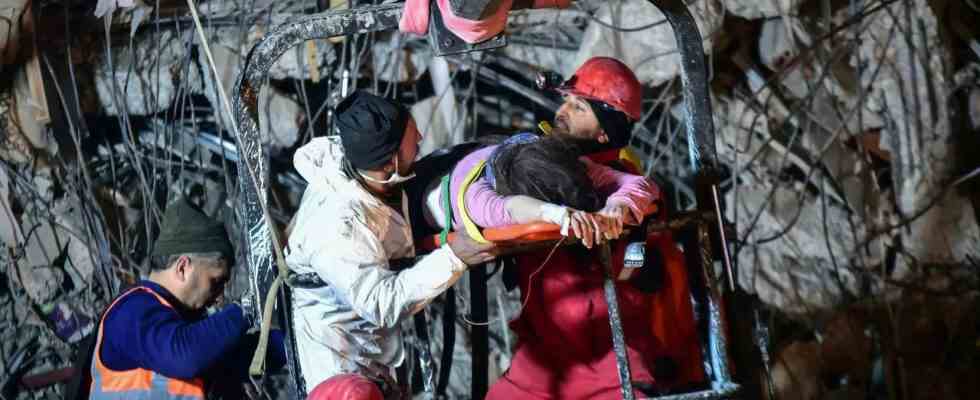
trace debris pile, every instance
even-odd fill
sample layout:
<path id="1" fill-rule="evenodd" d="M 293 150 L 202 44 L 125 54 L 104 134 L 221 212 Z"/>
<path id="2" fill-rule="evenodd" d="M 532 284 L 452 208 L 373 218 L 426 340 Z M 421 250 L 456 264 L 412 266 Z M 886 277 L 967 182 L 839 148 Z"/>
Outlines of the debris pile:
<path id="1" fill-rule="evenodd" d="M 702 35 L 709 75 L 726 216 L 736 227 L 733 249 L 739 287 L 757 298 L 772 317 L 773 392 L 779 399 L 908 398 L 969 398 L 976 392 L 980 250 L 978 158 L 973 154 L 980 142 L 980 12 L 976 1 L 813 1 L 695 0 L 688 2 Z M 237 145 L 210 66 L 184 1 L 10 1 L 0 1 L 0 57 L 6 78 L 0 85 L 0 242 L 0 399 L 55 398 L 61 386 L 29 378 L 69 367 L 79 339 L 91 332 L 103 307 L 121 287 L 147 274 L 147 254 L 160 224 L 162 206 L 179 193 L 188 196 L 232 226 L 238 223 Z M 307 184 L 292 170 L 292 152 L 311 138 L 330 134 L 333 105 L 357 87 L 408 103 L 424 137 L 422 153 L 489 135 L 534 129 L 538 121 L 552 119 L 561 98 L 535 89 L 534 76 L 541 70 L 568 75 L 590 56 L 615 56 L 635 69 L 645 89 L 643 119 L 634 130 L 633 149 L 643 157 L 645 172 L 661 184 L 671 210 L 691 209 L 694 196 L 682 122 L 680 67 L 672 29 L 650 1 L 580 1 L 565 10 L 514 10 L 506 26 L 510 45 L 495 51 L 434 58 L 425 38 L 386 32 L 310 41 L 287 51 L 271 69 L 268 83 L 258 96 L 260 129 L 270 162 L 271 218 L 285 230 Z M 372 4 L 365 1 L 282 2 L 209 0 L 197 4 L 220 81 L 230 97 L 246 54 L 269 30 L 292 17 Z M 491 382 L 507 369 L 515 340 L 505 323 L 519 314 L 518 293 L 505 291 L 496 275 L 490 280 Z M 451 399 L 469 397 L 468 286 L 464 280 L 457 289 L 455 360 L 446 394 Z M 429 309 L 433 355 L 442 353 L 442 298 Z M 237 273 L 229 291 L 243 291 L 246 276 Z"/>

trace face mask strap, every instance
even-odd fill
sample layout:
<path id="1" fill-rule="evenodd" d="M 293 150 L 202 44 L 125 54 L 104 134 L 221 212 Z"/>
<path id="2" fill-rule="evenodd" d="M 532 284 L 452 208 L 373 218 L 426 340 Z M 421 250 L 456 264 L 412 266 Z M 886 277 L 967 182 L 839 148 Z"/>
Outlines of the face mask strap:
<path id="1" fill-rule="evenodd" d="M 395 157 L 395 170 L 393 174 L 388 178 L 384 180 L 379 180 L 375 178 L 369 176 L 360 171 L 357 172 L 366 180 L 378 184 L 396 184 L 405 182 L 415 177 L 416 175 L 414 172 L 407 176 L 402 176 L 398 171 L 398 160 L 396 155 Z"/>

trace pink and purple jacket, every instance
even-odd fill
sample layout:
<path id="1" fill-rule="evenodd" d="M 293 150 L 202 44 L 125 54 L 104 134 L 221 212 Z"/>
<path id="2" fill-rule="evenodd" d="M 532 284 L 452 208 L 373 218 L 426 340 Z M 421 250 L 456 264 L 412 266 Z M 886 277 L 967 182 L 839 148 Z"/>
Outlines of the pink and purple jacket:
<path id="1" fill-rule="evenodd" d="M 634 214 L 642 217 L 660 196 L 659 188 L 651 181 L 641 176 L 628 174 L 594 162 L 585 157 L 580 157 L 594 186 L 602 196 L 607 196 L 607 203 L 611 201 L 621 201 L 628 205 Z M 495 227 L 515 224 L 506 209 L 507 196 L 500 195 L 495 192 L 485 177 L 480 177 L 471 183 L 464 194 L 467 210 L 473 222 L 481 227 Z M 453 171 L 450 183 L 451 194 L 458 193 L 466 176 L 478 162 L 487 160 L 497 146 L 489 146 L 473 152 L 458 162 Z M 454 224 L 454 229 L 460 229 L 462 225 L 456 194 L 451 196 Z"/>

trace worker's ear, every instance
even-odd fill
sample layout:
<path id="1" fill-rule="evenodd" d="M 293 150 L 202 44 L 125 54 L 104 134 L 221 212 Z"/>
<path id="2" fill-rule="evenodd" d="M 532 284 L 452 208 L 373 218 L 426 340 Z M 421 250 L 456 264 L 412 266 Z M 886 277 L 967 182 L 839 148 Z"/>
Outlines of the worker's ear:
<path id="1" fill-rule="evenodd" d="M 602 144 L 605 144 L 609 142 L 609 138 L 607 134 L 603 131 L 600 131 L 600 133 L 598 137 L 597 136 L 597 141 Z"/>
<path id="2" fill-rule="evenodd" d="M 174 266 L 177 278 L 181 281 L 184 282 L 188 280 L 192 269 L 189 257 L 185 255 L 181 255 L 177 260 Z"/>

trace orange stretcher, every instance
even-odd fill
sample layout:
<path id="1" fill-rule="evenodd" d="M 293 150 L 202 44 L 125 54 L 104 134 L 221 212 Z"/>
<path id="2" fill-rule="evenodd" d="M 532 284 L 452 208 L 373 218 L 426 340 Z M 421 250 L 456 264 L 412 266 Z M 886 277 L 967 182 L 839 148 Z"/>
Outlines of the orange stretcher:
<path id="1" fill-rule="evenodd" d="M 699 335 L 690 298 L 691 294 L 689 276 L 684 254 L 678 247 L 670 228 L 671 224 L 662 221 L 652 222 L 648 226 L 648 244 L 654 245 L 663 257 L 661 267 L 664 272 L 662 287 L 650 296 L 656 310 L 650 321 L 651 334 L 669 349 L 668 354 L 676 363 L 676 375 L 669 382 L 661 382 L 666 388 L 681 387 L 699 382 L 705 378 L 698 340 Z M 562 238 L 559 225 L 539 222 L 481 229 L 483 238 L 503 248 L 502 254 L 511 254 L 550 246 Z M 423 237 L 416 242 L 417 247 L 424 252 L 433 250 L 443 244 L 440 234 Z M 446 237 L 448 241 L 458 234 L 468 234 L 464 232 L 451 232 Z M 651 207 L 648 217 L 656 213 L 657 207 Z"/>
<path id="2" fill-rule="evenodd" d="M 520 247 L 528 245 L 543 244 L 561 239 L 560 226 L 556 224 L 543 222 L 533 222 L 535 223 L 519 224 L 481 229 L 483 237 L 488 241 L 493 242 L 502 247 Z M 443 244 L 439 233 L 416 241 L 416 246 L 423 251 L 432 251 Z M 648 216 L 657 213 L 657 208 L 655 204 L 648 212 Z M 452 239 L 459 233 L 451 231 L 447 236 L 447 241 Z"/>

